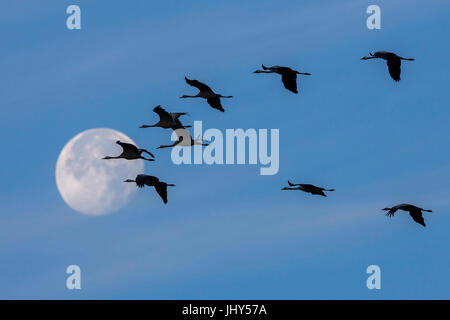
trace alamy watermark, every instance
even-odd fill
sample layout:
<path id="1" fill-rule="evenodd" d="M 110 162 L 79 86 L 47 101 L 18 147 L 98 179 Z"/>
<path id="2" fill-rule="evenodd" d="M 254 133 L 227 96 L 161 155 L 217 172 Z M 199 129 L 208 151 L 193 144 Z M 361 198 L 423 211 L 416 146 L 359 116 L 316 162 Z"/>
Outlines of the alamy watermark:
<path id="1" fill-rule="evenodd" d="M 81 10 L 79 6 L 77 5 L 71 5 L 67 7 L 66 12 L 66 13 L 71 15 L 66 19 L 66 23 L 67 29 L 72 30 L 77 29 L 75 30 L 80 30 L 81 28 Z"/>
<path id="2" fill-rule="evenodd" d="M 66 280 L 66 285 L 67 289 L 72 290 L 76 289 L 79 290 L 81 289 L 81 268 L 77 265 L 71 265 L 67 267 L 66 272 L 69 275 Z"/>
<path id="3" fill-rule="evenodd" d="M 380 29 L 381 29 L 381 10 L 379 6 L 377 5 L 371 5 L 367 7 L 366 13 L 371 15 L 366 19 L 366 25 L 369 30 Z"/>
<path id="4" fill-rule="evenodd" d="M 175 141 L 174 147 L 171 154 L 171 158 L 174 164 L 220 164 L 241 164 L 260 165 L 260 175 L 274 175 L 278 173 L 279 167 L 279 129 L 255 129 L 251 128 L 244 131 L 243 129 L 225 129 L 225 136 L 221 130 L 213 128 L 208 129 L 203 133 L 202 121 L 194 121 L 193 132 L 193 137 L 201 137 L 194 140 L 186 129 L 178 129 L 173 132 L 171 136 L 171 141 Z M 209 143 L 201 143 L 205 141 Z"/>
<path id="5" fill-rule="evenodd" d="M 366 285 L 369 290 L 371 290 L 375 289 L 380 290 L 381 288 L 381 270 L 379 266 L 377 265 L 371 265 L 367 267 L 366 272 L 366 273 L 371 275 L 366 279 Z"/>

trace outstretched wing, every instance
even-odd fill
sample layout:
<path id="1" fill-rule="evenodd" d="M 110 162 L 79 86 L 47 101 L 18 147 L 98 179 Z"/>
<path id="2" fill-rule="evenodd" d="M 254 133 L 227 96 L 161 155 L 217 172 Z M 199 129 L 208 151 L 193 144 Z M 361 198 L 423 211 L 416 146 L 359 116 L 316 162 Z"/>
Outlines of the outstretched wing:
<path id="1" fill-rule="evenodd" d="M 157 177 L 149 175 L 146 175 L 142 174 L 142 180 L 145 185 L 149 186 L 153 186 L 159 183 L 159 179 Z"/>
<path id="2" fill-rule="evenodd" d="M 180 120 L 179 121 L 179 117 L 183 115 L 187 115 L 189 113 L 182 112 L 178 112 L 180 113 L 170 113 L 170 114 L 172 118 L 172 127 L 170 127 L 174 130 L 181 129 L 179 128 L 184 128 L 184 127 Z"/>
<path id="3" fill-rule="evenodd" d="M 135 178 L 136 183 L 139 188 L 143 188 L 145 185 L 145 181 L 147 176 L 142 174 L 138 174 L 140 175 L 137 175 L 136 180 Z"/>
<path id="4" fill-rule="evenodd" d="M 145 149 L 138 149 L 140 154 L 142 152 L 149 154 L 147 155 L 149 155 L 154 158 L 154 155 L 152 153 Z"/>
<path id="5" fill-rule="evenodd" d="M 310 194 L 320 195 L 326 197 L 326 194 L 324 193 L 324 189 L 311 184 L 302 184 L 301 186 L 303 187 L 305 191 L 312 193 Z"/>
<path id="6" fill-rule="evenodd" d="M 167 199 L 167 184 L 163 182 L 162 182 L 155 184 L 155 188 L 157 192 L 165 204 L 167 204 L 168 200 Z"/>
<path id="7" fill-rule="evenodd" d="M 159 106 L 158 106 L 154 108 L 153 111 L 158 114 L 159 117 L 161 122 L 167 123 L 171 123 L 172 122 L 172 118 L 171 114 L 166 111 L 166 110 Z"/>
<path id="8" fill-rule="evenodd" d="M 263 64 L 262 67 L 265 70 L 271 70 L 271 71 L 279 74 L 288 73 L 294 71 L 291 68 L 282 66 L 275 65 L 271 67 L 265 67 Z"/>
<path id="9" fill-rule="evenodd" d="M 185 79 L 188 84 L 197 88 L 201 91 L 205 92 L 214 93 L 212 89 L 210 87 L 203 83 L 199 81 L 195 80 L 191 80 L 186 77 L 185 78 Z"/>
<path id="10" fill-rule="evenodd" d="M 219 97 L 215 97 L 213 98 L 207 98 L 207 101 L 208 103 L 211 107 L 221 111 L 222 112 L 226 111 L 222 108 L 221 102 Z"/>
<path id="11" fill-rule="evenodd" d="M 388 69 L 391 76 L 393 80 L 397 81 L 397 82 L 401 80 L 400 76 L 401 72 L 401 60 L 396 58 L 395 59 L 391 59 L 387 60 Z"/>
<path id="12" fill-rule="evenodd" d="M 324 192 L 323 189 L 317 188 L 316 188 L 312 190 L 311 193 L 316 195 L 320 195 L 324 197 L 328 197 L 327 196 Z"/>
<path id="13" fill-rule="evenodd" d="M 179 120 L 177 118 L 171 128 L 171 129 L 175 131 L 175 130 L 179 129 L 183 129 L 185 128 Z"/>
<path id="14" fill-rule="evenodd" d="M 422 215 L 422 211 L 419 209 L 414 209 L 410 211 L 410 215 L 413 219 L 416 222 L 420 224 L 425 227 L 426 225 L 424 221 L 424 219 Z"/>
<path id="15" fill-rule="evenodd" d="M 183 139 L 183 136 L 179 135 L 178 136 L 178 140 L 173 143 L 174 144 L 166 145 L 162 145 L 157 148 L 158 149 L 174 147 L 179 144 L 182 143 Z M 178 129 L 180 129 L 179 127 Z M 175 132 L 177 132 L 176 130 Z"/>
<path id="16" fill-rule="evenodd" d="M 282 81 L 286 89 L 296 94 L 298 93 L 297 88 L 297 84 L 296 80 L 297 76 L 295 73 L 285 73 L 283 74 L 282 75 Z"/>
<path id="17" fill-rule="evenodd" d="M 170 113 L 171 116 L 173 120 L 175 120 L 179 118 L 180 116 L 184 115 L 188 115 L 188 113 L 186 112 L 175 112 L 177 113 L 173 112 L 175 113 Z"/>
<path id="18" fill-rule="evenodd" d="M 398 207 L 392 207 L 386 214 L 386 216 L 390 217 L 394 216 L 394 215 L 398 209 Z"/>
<path id="19" fill-rule="evenodd" d="M 134 153 L 139 154 L 139 150 L 138 149 L 135 145 L 118 141 L 117 144 L 119 144 L 122 148 L 124 153 Z"/>

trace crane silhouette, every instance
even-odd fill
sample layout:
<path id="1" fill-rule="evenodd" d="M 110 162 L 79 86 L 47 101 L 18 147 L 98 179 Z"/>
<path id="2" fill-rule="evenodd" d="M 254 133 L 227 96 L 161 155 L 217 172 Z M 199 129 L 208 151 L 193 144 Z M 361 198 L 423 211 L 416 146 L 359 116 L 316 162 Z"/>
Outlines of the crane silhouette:
<path id="1" fill-rule="evenodd" d="M 288 181 L 288 183 L 290 187 L 285 187 L 280 190 L 298 190 L 315 195 L 320 195 L 324 197 L 328 196 L 323 192 L 326 191 L 335 191 L 335 189 L 327 189 L 315 186 L 311 184 L 295 184 Z"/>
<path id="2" fill-rule="evenodd" d="M 409 204 L 400 204 L 390 208 L 385 208 L 381 210 L 388 211 L 385 216 L 392 217 L 398 210 L 402 210 L 408 212 L 415 222 L 425 227 L 426 225 L 424 219 L 422 215 L 422 211 L 427 212 L 432 212 L 432 210 L 428 210 Z"/>
<path id="3" fill-rule="evenodd" d="M 163 108 L 159 105 L 152 110 L 159 115 L 159 120 L 156 124 L 150 125 L 143 125 L 139 127 L 141 128 L 156 127 L 160 127 L 166 129 L 170 128 L 174 130 L 181 128 L 184 128 L 191 127 L 190 125 L 186 126 L 183 126 L 179 119 L 179 117 L 183 115 L 187 115 L 189 113 L 179 112 L 176 113 L 168 112 Z"/>
<path id="4" fill-rule="evenodd" d="M 199 138 L 195 139 L 192 138 L 189 132 L 185 129 L 179 129 L 175 130 L 175 132 L 178 136 L 178 140 L 176 140 L 173 144 L 167 145 L 162 145 L 156 148 L 158 149 L 174 147 L 180 144 L 182 145 L 180 146 L 190 146 L 199 145 L 206 146 L 210 144 L 210 141 L 204 140 Z"/>
<path id="5" fill-rule="evenodd" d="M 184 95 L 179 98 L 202 98 L 206 99 L 208 104 L 213 108 L 214 108 L 222 112 L 226 111 L 222 107 L 220 98 L 231 98 L 234 96 L 223 96 L 220 94 L 214 93 L 214 92 L 210 87 L 203 83 L 196 80 L 191 80 L 186 77 L 185 76 L 185 81 L 190 85 L 199 89 L 199 91 L 196 96 Z"/>
<path id="6" fill-rule="evenodd" d="M 369 53 L 370 56 L 366 56 L 361 58 L 361 60 L 378 59 L 382 59 L 386 60 L 389 72 L 393 80 L 397 82 L 401 80 L 400 76 L 401 72 L 401 60 L 412 61 L 416 60 L 412 58 L 404 58 L 397 55 L 395 53 L 383 51 L 378 51 L 373 54 Z"/>
<path id="7" fill-rule="evenodd" d="M 297 83 L 296 79 L 298 74 L 303 75 L 310 75 L 312 74 L 308 73 L 299 72 L 288 67 L 278 66 L 266 67 L 262 64 L 262 70 L 257 70 L 252 73 L 276 73 L 281 75 L 282 77 L 282 81 L 286 89 L 296 94 L 298 93 L 297 87 Z"/>
<path id="8" fill-rule="evenodd" d="M 143 174 L 140 174 L 136 176 L 135 180 L 129 179 L 128 179 L 123 182 L 129 182 L 127 183 L 135 182 L 137 186 L 137 187 L 142 188 L 146 185 L 150 187 L 154 187 L 161 198 L 166 205 L 168 201 L 167 196 L 167 187 L 170 186 L 176 186 L 173 184 L 169 184 L 165 182 L 160 181 L 157 177 Z"/>
<path id="9" fill-rule="evenodd" d="M 148 151 L 144 149 L 140 149 L 136 147 L 136 146 L 132 144 L 126 143 L 120 141 L 116 141 L 117 144 L 121 146 L 123 150 L 121 154 L 120 155 L 115 157 L 111 156 L 107 156 L 102 159 L 108 160 L 111 159 L 125 159 L 130 160 L 141 159 L 149 161 L 154 161 L 154 159 L 149 159 L 142 156 L 142 153 L 146 153 L 152 157 L 154 158 L 154 155 Z"/>

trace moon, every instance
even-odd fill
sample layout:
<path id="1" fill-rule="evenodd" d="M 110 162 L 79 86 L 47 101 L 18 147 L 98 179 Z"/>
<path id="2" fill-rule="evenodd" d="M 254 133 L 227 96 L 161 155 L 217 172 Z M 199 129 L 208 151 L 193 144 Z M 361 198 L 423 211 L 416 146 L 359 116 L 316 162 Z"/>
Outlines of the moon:
<path id="1" fill-rule="evenodd" d="M 58 158 L 55 172 L 56 184 L 59 192 L 64 201 L 73 209 L 84 214 L 98 216 L 114 212 L 125 206 L 137 188 L 134 184 L 122 182 L 129 178 L 134 179 L 137 174 L 143 173 L 144 165 L 143 160 L 127 160 L 123 159 L 103 160 L 104 156 L 117 156 L 122 152 L 122 148 L 114 142 L 118 140 L 137 145 L 134 141 L 124 134 L 116 130 L 104 128 L 96 128 L 81 132 L 70 140 L 63 148 Z"/>

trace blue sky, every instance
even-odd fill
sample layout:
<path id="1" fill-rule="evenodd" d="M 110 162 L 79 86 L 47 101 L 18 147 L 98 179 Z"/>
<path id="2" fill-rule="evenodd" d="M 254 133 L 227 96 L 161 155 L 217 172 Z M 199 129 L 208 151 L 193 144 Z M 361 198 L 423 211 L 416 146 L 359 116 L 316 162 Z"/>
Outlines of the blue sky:
<path id="1" fill-rule="evenodd" d="M 450 217 L 449 108 L 449 3 L 444 1 L 281 1 L 176 1 L 162 3 L 151 1 L 43 1 L 3 0 L 0 12 L 2 50 L 0 88 L 2 100 L 0 127 L 3 138 L 0 195 L 0 298 L 131 299 L 448 299 L 450 257 L 448 253 Z M 168 132 L 161 129 L 139 130 L 138 126 L 156 119 L 151 109 L 158 104 L 175 111 L 187 111 L 192 115 L 185 121 L 202 120 L 204 128 L 276 128 L 280 130 L 280 171 L 275 176 L 260 176 L 257 166 L 177 166 L 171 163 L 169 150 L 157 150 L 157 162 L 146 165 L 146 171 L 176 184 L 165 207 L 149 189 L 140 190 L 125 208 L 107 216 L 91 217 L 73 211 L 59 196 L 54 175 L 56 160 L 63 146 L 80 131 L 100 127 L 115 128 L 151 150 L 168 141 Z M 195 92 L 183 80 L 184 75 L 207 83 L 219 92 L 235 96 L 224 102 L 225 113 L 221 113 L 196 100 L 180 100 L 179 96 Z M 251 74 L 259 65 L 287 65 L 313 75 L 300 79 L 300 95 L 285 91 L 278 76 Z M 362 56 L 381 49 L 417 59 L 403 64 L 402 82 L 391 81 L 384 61 L 359 61 Z M 388 220 L 379 209 L 407 201 L 435 211 L 425 216 L 426 229 L 415 223 L 403 212 Z M 328 198 L 280 190 L 288 179 L 337 188 Z M 78 4 L 82 11 L 82 31 L 66 30 L 66 9 L 69 4 Z M 82 271 L 82 290 L 68 291 L 65 286 L 67 265 L 78 264 Z M 365 269 L 373 263 L 382 267 L 382 290 L 367 290 Z M 382 30 L 373 31 L 366 29 L 367 5 L 378 4 L 382 11 Z"/>

